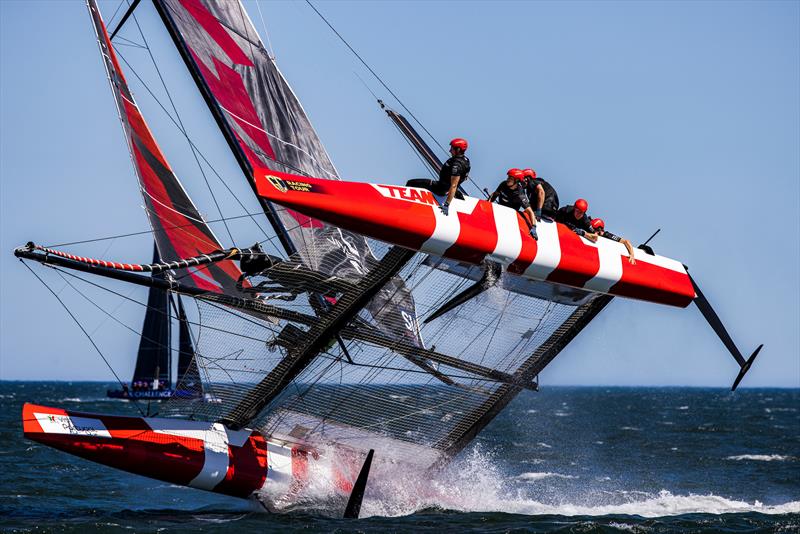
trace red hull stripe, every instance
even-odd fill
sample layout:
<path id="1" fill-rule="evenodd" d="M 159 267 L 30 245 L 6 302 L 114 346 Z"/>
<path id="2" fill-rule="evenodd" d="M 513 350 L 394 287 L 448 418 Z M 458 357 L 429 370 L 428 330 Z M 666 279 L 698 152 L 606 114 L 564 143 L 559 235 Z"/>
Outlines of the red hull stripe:
<path id="1" fill-rule="evenodd" d="M 696 296 L 684 267 L 677 261 L 635 250 L 637 265 L 628 265 L 626 252 L 620 244 L 602 238 L 596 243 L 591 243 L 560 224 L 542 221 L 537 225 L 539 240 L 535 241 L 528 234 L 528 226 L 521 214 L 508 208 L 469 197 L 451 202 L 450 216 L 443 216 L 431 192 L 407 187 L 315 179 L 257 168 L 255 175 L 258 194 L 266 199 L 301 213 L 386 242 L 475 264 L 489 258 L 506 266 L 510 272 L 531 278 L 619 296 L 684 307 Z"/>

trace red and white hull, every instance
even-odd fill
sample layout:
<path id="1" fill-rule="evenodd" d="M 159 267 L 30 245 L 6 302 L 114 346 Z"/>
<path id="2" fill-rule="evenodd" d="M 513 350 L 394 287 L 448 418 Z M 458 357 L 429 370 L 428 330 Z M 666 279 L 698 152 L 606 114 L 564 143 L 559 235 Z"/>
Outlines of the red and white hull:
<path id="1" fill-rule="evenodd" d="M 71 454 L 108 466 L 174 484 L 245 498 L 258 493 L 261 501 L 267 505 L 291 501 L 293 496 L 300 495 L 313 480 L 317 488 L 328 483 L 331 494 L 348 495 L 360 465 L 358 458 L 339 457 L 335 463 L 323 455 L 290 443 L 268 438 L 253 430 L 234 431 L 221 424 L 161 418 L 149 418 L 92 414 L 25 403 L 22 414 L 25 437 Z"/>
<path id="2" fill-rule="evenodd" d="M 443 216 L 431 191 L 411 187 L 316 179 L 257 168 L 255 175 L 258 192 L 262 197 L 300 213 L 393 244 L 474 264 L 488 259 L 506 266 L 508 271 L 538 281 L 546 281 L 613 295 L 684 307 L 695 299 L 695 292 L 687 272 L 681 262 L 635 249 L 636 265 L 629 264 L 624 246 L 608 239 L 600 239 L 595 244 L 581 237 L 563 225 L 552 222 L 543 222 L 537 225 L 539 241 L 530 238 L 527 224 L 516 210 L 475 198 L 456 199 L 451 203 L 449 216 Z"/>

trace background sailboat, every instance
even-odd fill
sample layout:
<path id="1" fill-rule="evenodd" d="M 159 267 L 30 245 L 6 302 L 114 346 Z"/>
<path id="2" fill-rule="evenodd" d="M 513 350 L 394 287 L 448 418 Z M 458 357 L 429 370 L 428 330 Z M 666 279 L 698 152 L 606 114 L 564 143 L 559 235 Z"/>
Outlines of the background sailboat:
<path id="1" fill-rule="evenodd" d="M 129 385 L 125 384 L 121 389 L 107 390 L 107 396 L 112 398 L 157 400 L 169 398 L 174 395 L 184 398 L 199 398 L 203 396 L 202 385 L 196 363 L 193 343 L 182 301 L 178 298 L 178 306 L 175 316 L 179 325 L 179 343 L 176 382 L 173 389 L 172 378 L 173 359 L 172 340 L 173 315 L 172 310 L 175 306 L 172 296 L 161 288 L 151 287 L 148 294 L 147 304 L 133 376 Z M 153 264 L 161 261 L 157 248 L 154 244 Z M 151 274 L 154 279 L 165 280 L 167 275 L 163 272 Z"/>

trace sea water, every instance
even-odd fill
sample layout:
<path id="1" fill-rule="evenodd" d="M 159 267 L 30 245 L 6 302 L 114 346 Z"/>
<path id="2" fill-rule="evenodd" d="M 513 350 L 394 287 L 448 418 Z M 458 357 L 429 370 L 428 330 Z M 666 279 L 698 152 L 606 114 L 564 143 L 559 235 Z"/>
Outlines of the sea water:
<path id="1" fill-rule="evenodd" d="M 523 392 L 454 463 L 433 480 L 382 481 L 381 499 L 366 498 L 358 522 L 332 518 L 336 511 L 314 508 L 272 516 L 249 502 L 130 475 L 24 440 L 20 416 L 24 401 L 96 413 L 136 414 L 133 404 L 104 398 L 108 383 L 0 382 L 0 526 L 8 530 L 88 532 L 114 529 L 192 531 L 196 529 L 245 532 L 290 531 L 434 532 L 451 531 L 503 532 L 512 531 L 567 532 L 800 532 L 800 389 L 742 389 L 733 394 L 723 389 L 667 388 L 545 387 L 540 393 Z"/>

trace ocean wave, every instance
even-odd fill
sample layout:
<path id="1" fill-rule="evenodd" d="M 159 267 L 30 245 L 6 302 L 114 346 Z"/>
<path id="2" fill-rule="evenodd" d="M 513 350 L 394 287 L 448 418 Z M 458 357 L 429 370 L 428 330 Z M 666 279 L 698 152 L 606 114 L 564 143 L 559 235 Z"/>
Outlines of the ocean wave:
<path id="1" fill-rule="evenodd" d="M 562 473 L 546 472 L 527 472 L 516 476 L 515 479 L 519 480 L 528 481 L 528 482 L 541 480 L 547 478 L 575 479 L 579 478 L 578 476 L 561 474 Z"/>
<path id="2" fill-rule="evenodd" d="M 362 517 L 379 516 L 403 516 L 431 508 L 461 512 L 489 513 L 493 512 L 534 516 L 547 515 L 599 517 L 613 515 L 620 516 L 625 515 L 651 518 L 692 514 L 722 514 L 755 513 L 775 515 L 800 513 L 800 500 L 773 505 L 766 505 L 757 500 L 751 502 L 731 499 L 713 494 L 674 494 L 665 489 L 657 493 L 638 491 L 603 491 L 605 503 L 594 499 L 590 502 L 572 501 L 566 494 L 559 503 L 543 502 L 539 495 L 549 495 L 552 491 L 551 485 L 557 479 L 576 479 L 580 477 L 554 472 L 526 472 L 510 479 L 494 466 L 472 459 L 460 465 L 461 472 L 451 471 L 447 475 L 431 480 L 384 481 L 380 498 L 366 498 L 362 510 Z"/>
<path id="3" fill-rule="evenodd" d="M 771 454 L 767 455 L 761 454 L 744 454 L 740 455 L 729 456 L 725 458 L 726 460 L 745 461 L 790 461 L 795 460 L 795 457 L 787 455 Z"/>
<path id="4" fill-rule="evenodd" d="M 511 477 L 499 467 L 492 454 L 482 452 L 477 447 L 468 455 L 450 466 L 433 479 L 413 476 L 406 471 L 398 471 L 387 478 L 381 477 L 369 482 L 377 493 L 366 497 L 361 516 L 402 516 L 433 508 L 458 512 L 493 512 L 528 515 L 593 516 L 624 515 L 639 516 L 649 518 L 690 514 L 727 514 L 752 512 L 775 515 L 800 513 L 800 501 L 793 501 L 782 504 L 766 505 L 756 499 L 751 502 L 731 499 L 711 493 L 703 494 L 675 494 L 665 489 L 655 492 L 616 490 L 599 492 L 606 496 L 599 501 L 594 498 L 589 502 L 580 497 L 571 498 L 568 492 L 560 496 L 558 503 L 551 502 L 552 486 L 556 481 L 580 478 L 574 475 L 549 471 L 524 473 Z"/>
<path id="5" fill-rule="evenodd" d="M 619 504 L 599 505 L 588 506 L 579 504 L 567 504 L 549 505 L 530 500 L 512 501 L 497 511 L 533 515 L 549 514 L 571 516 L 578 515 L 593 516 L 616 515 L 636 515 L 644 517 L 658 517 L 700 513 L 719 514 L 756 512 L 766 514 L 777 514 L 800 513 L 800 500 L 778 505 L 767 506 L 756 500 L 752 503 L 733 500 L 712 494 L 700 495 L 693 494 L 685 495 L 675 495 L 663 489 L 657 496 Z"/>

